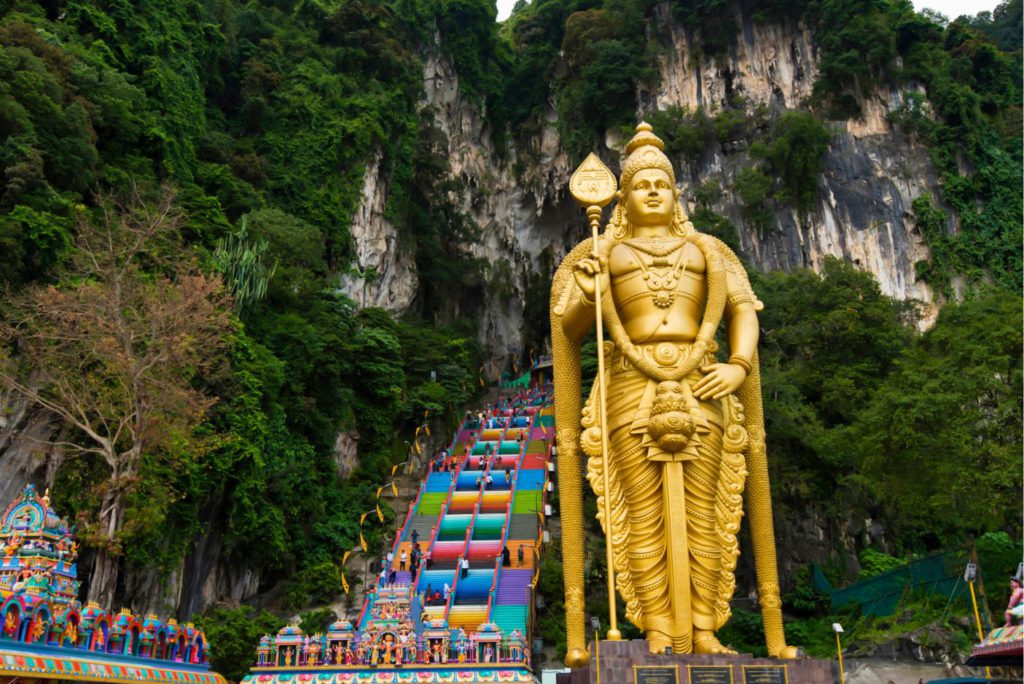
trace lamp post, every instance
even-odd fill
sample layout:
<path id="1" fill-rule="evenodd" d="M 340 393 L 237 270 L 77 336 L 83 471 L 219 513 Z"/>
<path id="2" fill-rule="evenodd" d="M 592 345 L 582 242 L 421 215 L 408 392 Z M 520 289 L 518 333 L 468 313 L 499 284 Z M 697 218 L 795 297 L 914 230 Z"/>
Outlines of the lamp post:
<path id="1" fill-rule="evenodd" d="M 596 680 L 596 684 L 600 684 L 600 652 L 599 648 L 600 640 L 600 619 L 596 616 L 590 616 L 590 622 L 594 633 L 595 643 L 595 660 Z"/>
<path id="2" fill-rule="evenodd" d="M 840 636 L 844 631 L 840 623 L 836 622 L 831 625 L 836 637 L 838 661 L 840 673 L 840 680 L 841 684 L 845 684 L 845 677 L 843 665 L 841 641 Z"/>
<path id="3" fill-rule="evenodd" d="M 969 586 L 973 609 L 980 642 L 984 640 L 984 634 L 977 602 L 975 590 L 975 581 L 977 576 L 978 568 L 977 564 L 972 560 L 967 563 L 964 574 L 964 580 Z M 990 669 L 986 665 L 986 677 L 991 677 Z"/>

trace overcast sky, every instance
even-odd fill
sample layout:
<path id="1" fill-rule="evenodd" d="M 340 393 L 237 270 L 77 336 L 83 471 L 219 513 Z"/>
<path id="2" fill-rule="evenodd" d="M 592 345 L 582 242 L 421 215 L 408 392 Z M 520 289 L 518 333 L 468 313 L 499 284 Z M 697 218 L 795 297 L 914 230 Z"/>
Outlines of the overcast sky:
<path id="1" fill-rule="evenodd" d="M 998 3 L 997 0 L 911 0 L 918 11 L 924 8 L 930 8 L 945 15 L 951 20 L 963 14 L 973 15 L 983 11 L 992 11 Z M 498 20 L 503 20 L 508 17 L 516 0 L 497 0 Z"/>

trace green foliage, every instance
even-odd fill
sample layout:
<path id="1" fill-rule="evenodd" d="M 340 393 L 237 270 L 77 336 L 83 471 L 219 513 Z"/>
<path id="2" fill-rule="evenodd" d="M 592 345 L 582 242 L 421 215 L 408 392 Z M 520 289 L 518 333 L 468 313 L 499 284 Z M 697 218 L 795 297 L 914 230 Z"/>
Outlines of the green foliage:
<path id="1" fill-rule="evenodd" d="M 1022 47 L 1022 35 L 1024 31 L 1022 24 L 1024 17 L 1024 3 L 1020 0 L 1010 0 L 997 6 L 992 13 L 987 11 L 980 13 L 970 21 L 971 26 L 981 31 L 991 38 L 1002 51 L 1009 52 L 1019 51 Z"/>
<path id="2" fill-rule="evenodd" d="M 0 281 L 11 283 L 22 283 L 49 274 L 58 261 L 71 245 L 71 221 L 65 217 L 19 204 L 0 216 L 0 246 L 7 256 L 0 265 Z"/>
<path id="3" fill-rule="evenodd" d="M 556 104 L 564 145 L 573 155 L 582 156 L 610 128 L 635 122 L 637 85 L 652 78 L 652 59 L 647 48 L 643 5 L 635 0 L 538 0 L 510 19 L 503 33 L 511 48 L 511 61 L 501 107 L 512 128 L 522 134 L 536 132 L 552 96 Z"/>
<path id="4" fill-rule="evenodd" d="M 866 579 L 895 569 L 905 564 L 904 560 L 889 555 L 885 553 L 869 547 L 862 550 L 858 555 L 858 560 L 861 568 L 858 580 Z"/>
<path id="5" fill-rule="evenodd" d="M 194 618 L 197 626 L 203 630 L 211 646 L 211 663 L 213 669 L 232 681 L 239 681 L 248 673 L 253 661 L 253 649 L 263 635 L 273 636 L 285 625 L 285 621 L 264 610 L 259 611 L 247 606 L 237 608 L 215 608 Z"/>
<path id="6" fill-rule="evenodd" d="M 673 105 L 664 110 L 657 110 L 648 115 L 647 120 L 665 143 L 665 153 L 672 157 L 680 157 L 686 162 L 694 164 L 700 161 L 712 139 L 713 131 L 712 123 L 701 108 L 692 113 L 683 108 Z"/>
<path id="7" fill-rule="evenodd" d="M 239 231 L 218 240 L 216 248 L 213 253 L 214 268 L 220 273 L 232 297 L 235 309 L 241 317 L 245 318 L 266 295 L 268 284 L 273 275 L 275 268 L 264 263 L 263 258 L 270 244 L 266 240 L 256 241 L 249 240 L 246 217 L 243 217 Z"/>
<path id="8" fill-rule="evenodd" d="M 827 150 L 831 135 L 814 115 L 805 111 L 786 111 L 772 124 L 770 140 L 756 151 L 768 161 L 771 171 L 781 182 L 781 190 L 778 194 L 779 199 L 803 211 L 809 211 L 813 206 L 822 167 L 822 158 Z"/>
<path id="9" fill-rule="evenodd" d="M 773 216 L 767 204 L 772 188 L 772 180 L 758 167 L 748 167 L 739 172 L 733 184 L 733 190 L 743 203 L 743 217 L 750 221 L 762 231 L 766 231 L 770 228 Z"/>
<path id="10" fill-rule="evenodd" d="M 730 620 L 722 629 L 717 632 L 717 636 L 723 644 L 742 653 L 748 653 L 758 657 L 766 657 L 767 653 L 762 619 L 760 612 L 754 612 L 739 608 L 734 608 Z"/>
<path id="11" fill-rule="evenodd" d="M 784 605 L 788 612 L 804 616 L 817 615 L 821 613 L 823 608 L 827 606 L 830 599 L 818 591 L 813 578 L 811 565 L 804 565 L 798 568 L 793 579 L 793 588 L 783 596 Z"/>
<path id="12" fill-rule="evenodd" d="M 553 538 L 550 542 L 544 545 L 540 561 L 540 577 L 537 590 L 539 595 L 544 597 L 545 609 L 537 613 L 537 634 L 549 645 L 555 645 L 558 660 L 563 660 L 567 649 L 566 642 L 563 573 L 561 558 L 561 538 Z"/>
<path id="13" fill-rule="evenodd" d="M 315 604 L 329 603 L 341 591 L 341 579 L 339 567 L 335 562 L 327 561 L 302 569 L 289 584 L 286 595 L 285 606 L 290 609 L 296 609 Z"/>
<path id="14" fill-rule="evenodd" d="M 1010 594 L 1008 578 L 1016 575 L 1018 564 L 1024 560 L 1024 542 L 1019 536 L 1013 539 L 1004 531 L 989 531 L 976 539 L 976 547 L 980 569 L 986 582 L 986 589 L 991 607 L 998 608 L 1008 604 Z"/>
<path id="15" fill-rule="evenodd" d="M 892 373 L 880 383 L 843 439 L 860 463 L 861 475 L 879 498 L 899 539 L 949 543 L 969 529 L 979 532 L 1009 529 L 1014 523 L 1022 484 L 1019 461 L 1022 445 L 1022 376 L 1019 361 L 1021 355 L 1022 299 L 1011 294 L 993 294 L 977 300 L 944 306 L 934 327 L 897 357 Z"/>
<path id="16" fill-rule="evenodd" d="M 304 633 L 309 635 L 325 633 L 330 625 L 339 618 L 330 608 L 322 608 L 315 610 L 301 613 L 299 627 Z"/>
<path id="17" fill-rule="evenodd" d="M 674 15 L 683 25 L 697 34 L 696 46 L 699 51 L 693 56 L 693 60 L 700 60 L 702 53 L 712 57 L 722 55 L 732 45 L 739 30 L 733 15 L 730 2 L 726 0 L 672 0 L 671 7 Z"/>
<path id="18" fill-rule="evenodd" d="M 760 357 L 773 488 L 780 504 L 800 506 L 802 501 L 833 502 L 845 479 L 860 470 L 848 444 L 833 434 L 838 429 L 853 422 L 872 394 L 875 387 L 888 375 L 898 354 L 911 342 L 912 332 L 903 324 L 909 313 L 905 307 L 882 294 L 872 276 L 838 260 L 827 259 L 820 275 L 807 271 L 753 275 L 754 288 L 766 306 L 760 317 L 762 331 Z M 864 505 L 853 489 L 847 489 L 846 506 Z"/>

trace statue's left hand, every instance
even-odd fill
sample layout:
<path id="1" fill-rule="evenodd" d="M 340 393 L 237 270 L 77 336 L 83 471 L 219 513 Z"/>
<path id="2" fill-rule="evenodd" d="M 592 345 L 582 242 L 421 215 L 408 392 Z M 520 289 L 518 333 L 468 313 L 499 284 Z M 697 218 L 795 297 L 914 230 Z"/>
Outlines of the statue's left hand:
<path id="1" fill-rule="evenodd" d="M 733 393 L 741 386 L 747 375 L 745 370 L 737 365 L 722 363 L 704 365 L 700 369 L 705 375 L 692 386 L 693 393 L 699 399 L 704 400 L 711 399 L 716 400 Z"/>

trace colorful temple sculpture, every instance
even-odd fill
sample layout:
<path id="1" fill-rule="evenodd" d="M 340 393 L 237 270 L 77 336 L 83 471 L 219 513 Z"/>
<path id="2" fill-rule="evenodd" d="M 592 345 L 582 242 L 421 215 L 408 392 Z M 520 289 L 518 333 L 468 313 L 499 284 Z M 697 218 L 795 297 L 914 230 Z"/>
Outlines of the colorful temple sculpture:
<path id="1" fill-rule="evenodd" d="M 4 511 L 0 533 L 0 676 L 13 677 L 17 681 L 41 680 L 191 682 L 197 684 L 224 683 L 223 678 L 210 671 L 206 636 L 191 623 L 180 625 L 173 619 L 163 622 L 152 614 L 141 619 L 126 608 L 115 614 L 91 602 L 83 608 L 77 598 L 79 586 L 76 563 L 78 547 L 68 523 L 51 509 L 48 495 L 39 496 L 31 484 Z"/>
<path id="2" fill-rule="evenodd" d="M 287 626 L 274 637 L 267 635 L 261 639 L 252 673 L 243 680 L 248 684 L 281 684 L 304 680 L 335 683 L 404 682 L 535 682 L 530 670 L 530 638 L 546 495 L 554 433 L 549 385 L 518 390 L 482 413 L 467 414 L 449 447 L 431 464 L 401 529 L 397 532 L 378 578 L 356 622 L 336 621 L 325 634 L 304 635 L 296 626 Z"/>
<path id="3" fill-rule="evenodd" d="M 999 627 L 992 630 L 986 635 L 982 641 L 973 648 L 971 656 L 965 663 L 970 666 L 979 667 L 1012 667 L 1018 669 L 1018 677 L 1020 668 L 1024 667 L 1024 625 L 1014 624 Z"/>

